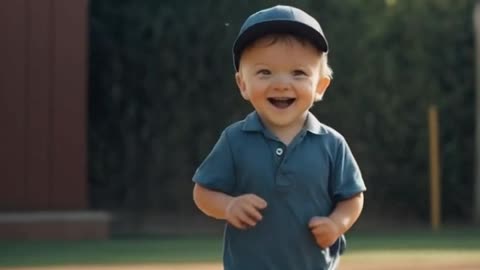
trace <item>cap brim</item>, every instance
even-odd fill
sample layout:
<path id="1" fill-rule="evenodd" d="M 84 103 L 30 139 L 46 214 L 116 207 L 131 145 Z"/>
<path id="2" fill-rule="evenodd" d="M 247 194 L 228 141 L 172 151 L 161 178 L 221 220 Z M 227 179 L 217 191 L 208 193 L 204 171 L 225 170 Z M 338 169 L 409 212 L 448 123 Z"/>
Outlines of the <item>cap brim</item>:
<path id="1" fill-rule="evenodd" d="M 250 27 L 237 37 L 233 47 L 233 51 L 235 67 L 238 70 L 240 54 L 250 43 L 267 34 L 282 33 L 290 34 L 304 38 L 312 42 L 313 45 L 323 52 L 328 52 L 328 44 L 324 36 L 317 30 L 305 24 L 288 20 L 273 20 L 271 21 L 261 22 Z"/>

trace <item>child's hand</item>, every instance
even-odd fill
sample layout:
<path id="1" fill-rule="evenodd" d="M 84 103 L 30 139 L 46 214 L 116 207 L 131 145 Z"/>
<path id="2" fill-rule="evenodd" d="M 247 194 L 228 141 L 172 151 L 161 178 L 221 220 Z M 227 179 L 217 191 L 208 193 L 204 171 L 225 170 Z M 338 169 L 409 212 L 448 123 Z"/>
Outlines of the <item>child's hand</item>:
<path id="1" fill-rule="evenodd" d="M 239 229 L 247 229 L 256 225 L 262 218 L 262 216 L 259 210 L 266 208 L 267 204 L 266 201 L 256 195 L 252 194 L 245 194 L 232 199 L 227 206 L 225 215 L 226 219 L 230 224 Z"/>
<path id="2" fill-rule="evenodd" d="M 339 226 L 333 222 L 330 218 L 326 217 L 313 217 L 309 223 L 309 227 L 312 233 L 315 238 L 316 242 L 321 248 L 325 248 L 329 247 L 334 244 L 336 240 L 340 237 L 341 234 Z"/>

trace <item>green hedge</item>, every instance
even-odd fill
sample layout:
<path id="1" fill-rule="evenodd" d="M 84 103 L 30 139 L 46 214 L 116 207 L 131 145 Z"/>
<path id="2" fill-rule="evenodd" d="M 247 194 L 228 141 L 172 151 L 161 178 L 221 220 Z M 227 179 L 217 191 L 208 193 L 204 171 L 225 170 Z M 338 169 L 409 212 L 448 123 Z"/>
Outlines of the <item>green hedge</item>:
<path id="1" fill-rule="evenodd" d="M 243 118 L 252 108 L 240 96 L 234 82 L 234 73 L 230 50 L 237 31 L 247 15 L 256 10 L 273 5 L 277 1 L 208 1 L 104 0 L 90 2 L 89 152 L 90 200 L 92 208 L 137 211 L 174 211 L 184 213 L 195 211 L 191 197 L 191 177 L 199 163 L 209 151 L 223 128 L 230 123 Z M 365 211 L 379 215 L 390 213 L 428 220 L 428 144 L 427 109 L 430 104 L 436 104 L 440 109 L 441 153 L 444 215 L 448 219 L 469 220 L 472 209 L 474 112 L 474 61 L 472 23 L 473 0 L 379 0 L 283 1 L 303 8 L 319 19 L 331 44 L 330 60 L 334 73 L 334 79 L 323 102 L 317 103 L 313 110 L 322 121 L 340 131 L 347 138 L 361 166 L 368 188 Z"/>

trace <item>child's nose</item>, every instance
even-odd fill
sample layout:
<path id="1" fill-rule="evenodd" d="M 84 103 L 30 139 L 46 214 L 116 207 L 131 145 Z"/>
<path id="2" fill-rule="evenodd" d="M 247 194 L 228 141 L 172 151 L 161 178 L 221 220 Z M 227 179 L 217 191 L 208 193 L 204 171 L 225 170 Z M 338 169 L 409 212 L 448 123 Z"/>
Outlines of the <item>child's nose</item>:
<path id="1" fill-rule="evenodd" d="M 280 75 L 280 74 L 276 76 L 275 77 L 272 83 L 272 87 L 276 90 L 284 91 L 290 89 L 291 85 L 291 80 L 288 75 Z"/>

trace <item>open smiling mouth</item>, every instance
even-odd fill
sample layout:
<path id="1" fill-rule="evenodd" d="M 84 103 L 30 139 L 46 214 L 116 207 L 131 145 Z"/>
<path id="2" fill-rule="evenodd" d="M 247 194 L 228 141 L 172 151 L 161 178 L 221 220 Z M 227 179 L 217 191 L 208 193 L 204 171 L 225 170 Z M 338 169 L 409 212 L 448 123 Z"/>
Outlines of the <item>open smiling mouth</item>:
<path id="1" fill-rule="evenodd" d="M 288 108 L 290 105 L 294 103 L 296 99 L 294 98 L 268 98 L 268 100 L 271 104 L 277 108 L 282 109 Z"/>

